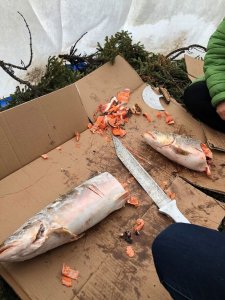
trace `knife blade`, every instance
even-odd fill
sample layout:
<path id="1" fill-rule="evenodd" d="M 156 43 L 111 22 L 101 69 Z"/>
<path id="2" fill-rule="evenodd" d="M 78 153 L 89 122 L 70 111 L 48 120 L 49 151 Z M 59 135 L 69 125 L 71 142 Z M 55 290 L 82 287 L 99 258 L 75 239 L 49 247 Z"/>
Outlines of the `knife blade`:
<path id="1" fill-rule="evenodd" d="M 163 106 L 161 104 L 159 99 L 164 96 L 162 94 L 158 95 L 154 92 L 150 85 L 147 85 L 144 89 L 142 93 L 142 97 L 145 103 L 150 107 L 157 110 L 163 111 L 165 110 Z"/>
<path id="2" fill-rule="evenodd" d="M 117 156 L 125 166 L 138 182 L 146 192 L 159 208 L 160 212 L 167 215 L 171 217 L 175 222 L 190 223 L 186 217 L 181 213 L 176 204 L 176 200 L 171 200 L 164 192 L 151 176 L 147 172 L 121 142 L 121 141 L 113 135 L 113 140 Z"/>

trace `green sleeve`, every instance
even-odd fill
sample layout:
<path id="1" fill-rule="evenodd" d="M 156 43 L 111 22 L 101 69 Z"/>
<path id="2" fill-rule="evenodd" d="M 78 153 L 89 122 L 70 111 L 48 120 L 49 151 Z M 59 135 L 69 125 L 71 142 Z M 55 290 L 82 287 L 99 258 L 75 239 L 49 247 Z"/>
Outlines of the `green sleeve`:
<path id="1" fill-rule="evenodd" d="M 206 83 L 209 90 L 210 95 L 212 99 L 212 105 L 217 106 L 220 102 L 225 101 L 225 17 L 219 25 L 217 29 L 210 38 L 208 43 L 207 50 L 204 60 L 204 70 Z"/>

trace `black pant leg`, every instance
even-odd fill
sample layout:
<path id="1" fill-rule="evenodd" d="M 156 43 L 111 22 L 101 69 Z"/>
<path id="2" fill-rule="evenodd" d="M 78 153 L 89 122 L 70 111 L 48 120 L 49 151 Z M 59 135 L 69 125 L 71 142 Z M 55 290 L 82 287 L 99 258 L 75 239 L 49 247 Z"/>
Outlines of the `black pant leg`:
<path id="1" fill-rule="evenodd" d="M 159 278 L 161 282 L 175 300 L 187 299 L 198 300 L 225 300 L 225 234 L 221 232 L 196 225 L 179 223 L 176 223 L 171 225 L 157 236 L 152 245 L 152 250 L 154 261 Z"/>
<path id="2" fill-rule="evenodd" d="M 215 107 L 212 106 L 211 102 L 211 98 L 205 81 L 199 81 L 195 83 L 194 83 L 187 87 L 184 93 L 183 97 L 183 101 L 188 111 L 196 118 L 211 127 L 219 131 L 224 132 L 225 132 L 225 121 L 220 118 L 216 111 Z"/>

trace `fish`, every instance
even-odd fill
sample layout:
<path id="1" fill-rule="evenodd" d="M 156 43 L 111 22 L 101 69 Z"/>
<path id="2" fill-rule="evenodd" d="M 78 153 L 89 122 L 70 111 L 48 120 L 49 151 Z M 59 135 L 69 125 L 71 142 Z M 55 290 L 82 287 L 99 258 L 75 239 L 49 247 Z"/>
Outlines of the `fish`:
<path id="1" fill-rule="evenodd" d="M 154 130 L 152 131 L 144 132 L 144 140 L 154 149 L 171 160 L 189 169 L 201 172 L 205 172 L 209 176 L 211 175 L 210 164 L 212 163 L 213 155 L 210 149 L 203 143 L 199 141 L 187 136 L 170 133 L 165 133 Z"/>
<path id="2" fill-rule="evenodd" d="M 73 189 L 68 193 L 58 198 L 33 216 L 18 229 L 0 245 L 0 262 L 14 262 L 27 260 L 39 255 L 64 244 L 75 241 L 84 235 L 84 232 L 105 218 L 114 211 L 124 207 L 127 200 L 128 193 L 114 176 L 107 172 L 104 172 L 86 181 Z"/>

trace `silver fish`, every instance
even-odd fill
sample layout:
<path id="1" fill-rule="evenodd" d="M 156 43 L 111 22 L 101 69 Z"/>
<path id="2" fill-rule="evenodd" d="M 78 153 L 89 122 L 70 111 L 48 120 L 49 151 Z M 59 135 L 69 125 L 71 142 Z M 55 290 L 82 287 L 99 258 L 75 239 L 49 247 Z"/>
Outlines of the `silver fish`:
<path id="1" fill-rule="evenodd" d="M 208 147 L 204 144 L 190 137 L 175 134 L 171 133 L 164 133 L 156 131 L 151 131 L 144 133 L 144 138 L 147 143 L 153 148 L 171 160 L 190 169 L 197 171 L 206 172 L 207 175 L 211 175 L 210 167 L 209 165 L 212 160 L 212 153 Z"/>
<path id="2" fill-rule="evenodd" d="M 85 231 L 102 220 L 114 211 L 124 206 L 126 202 L 127 193 L 119 182 L 109 173 L 105 172 L 85 182 L 66 195 L 57 199 L 31 218 L 13 234 L 0 245 L 0 262 L 10 262 L 27 260 L 43 253 L 60 245 L 74 241 L 81 237 Z"/>

